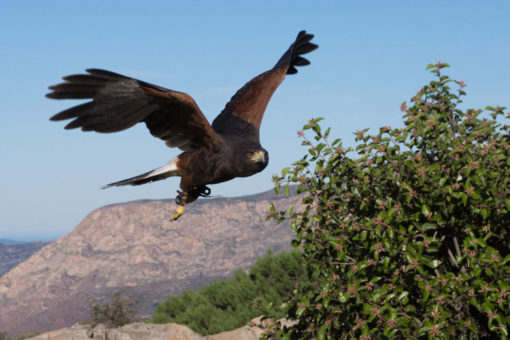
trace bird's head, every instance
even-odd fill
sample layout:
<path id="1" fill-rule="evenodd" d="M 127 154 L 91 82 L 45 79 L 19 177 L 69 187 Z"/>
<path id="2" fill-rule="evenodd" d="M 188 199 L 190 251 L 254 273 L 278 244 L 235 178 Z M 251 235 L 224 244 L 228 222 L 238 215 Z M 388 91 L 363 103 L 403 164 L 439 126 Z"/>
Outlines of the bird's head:
<path id="1" fill-rule="evenodd" d="M 259 172 L 263 170 L 267 165 L 269 160 L 268 153 L 265 149 L 259 147 L 255 149 L 250 149 L 245 152 L 245 164 L 247 164 L 247 168 L 254 172 Z"/>
<path id="2" fill-rule="evenodd" d="M 237 169 L 237 176 L 242 177 L 250 176 L 263 170 L 267 166 L 269 159 L 268 152 L 259 145 L 255 144 L 247 143 L 239 147 L 235 153 L 237 155 L 234 167 Z"/>
<path id="3" fill-rule="evenodd" d="M 253 151 L 249 151 L 246 153 L 246 157 L 252 162 L 258 164 L 262 164 L 266 166 L 268 162 L 268 153 L 267 151 L 263 149 L 258 149 L 260 150 Z"/>

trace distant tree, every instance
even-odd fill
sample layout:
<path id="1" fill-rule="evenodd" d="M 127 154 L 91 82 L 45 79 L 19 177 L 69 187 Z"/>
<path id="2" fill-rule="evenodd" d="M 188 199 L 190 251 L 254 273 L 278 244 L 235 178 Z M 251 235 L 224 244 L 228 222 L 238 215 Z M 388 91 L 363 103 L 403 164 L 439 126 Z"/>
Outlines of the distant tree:
<path id="1" fill-rule="evenodd" d="M 91 299 L 90 306 L 92 318 L 91 324 L 94 326 L 101 323 L 108 327 L 119 327 L 138 320 L 138 315 L 135 307 L 139 302 L 135 299 L 129 298 L 121 291 L 113 294 L 109 301 L 102 303 L 97 302 L 95 299 Z"/>
<path id="2" fill-rule="evenodd" d="M 307 296 L 296 297 L 290 304 L 288 316 L 299 321 L 293 328 L 280 330 L 276 326 L 268 336 L 289 339 L 479 339 L 507 339 L 510 328 L 510 126 L 503 120 L 510 117 L 503 107 L 489 106 L 484 110 L 461 107 L 465 84 L 441 73 L 448 64 L 438 63 L 427 66 L 435 76 L 409 102 L 402 104 L 404 128 L 381 127 L 377 133 L 369 134 L 364 130 L 356 132 L 357 146 L 353 149 L 343 147 L 340 139 L 329 140 L 330 129 L 322 130 L 316 118 L 304 127 L 312 136 L 299 132 L 309 152 L 291 168 L 284 169 L 281 177 L 275 178 L 277 185 L 297 184 L 305 208 L 288 211 L 273 211 L 271 215 L 281 221 L 290 219 L 295 235 L 294 245 L 302 248 L 307 268 L 324 278 L 327 283 Z"/>

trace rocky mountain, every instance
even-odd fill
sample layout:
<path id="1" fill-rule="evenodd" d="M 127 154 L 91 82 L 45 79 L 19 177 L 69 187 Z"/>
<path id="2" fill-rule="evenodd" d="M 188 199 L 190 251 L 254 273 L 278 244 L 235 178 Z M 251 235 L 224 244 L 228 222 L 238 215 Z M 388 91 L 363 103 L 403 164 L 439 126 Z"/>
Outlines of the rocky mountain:
<path id="1" fill-rule="evenodd" d="M 49 244 L 45 242 L 37 241 L 38 242 L 20 243 L 4 244 L 0 243 L 0 277 L 14 267 L 28 258 L 47 244 Z"/>
<path id="2" fill-rule="evenodd" d="M 288 226 L 265 220 L 270 202 L 282 208 L 298 203 L 296 197 L 276 197 L 271 191 L 256 195 L 237 198 L 220 198 L 202 199 L 187 207 L 185 214 L 178 221 L 170 222 L 170 218 L 175 208 L 175 202 L 168 200 L 140 201 L 106 206 L 92 212 L 69 234 L 46 246 L 0 278 L 0 330 L 13 334 L 34 331 L 45 331 L 65 327 L 89 318 L 88 307 L 91 298 L 98 300 L 109 298 L 116 291 L 123 290 L 126 295 L 139 299 L 141 315 L 150 316 L 157 304 L 170 294 L 177 294 L 186 289 L 199 289 L 214 279 L 228 277 L 238 268 L 247 268 L 270 249 L 277 252 L 288 248 L 293 235 Z"/>

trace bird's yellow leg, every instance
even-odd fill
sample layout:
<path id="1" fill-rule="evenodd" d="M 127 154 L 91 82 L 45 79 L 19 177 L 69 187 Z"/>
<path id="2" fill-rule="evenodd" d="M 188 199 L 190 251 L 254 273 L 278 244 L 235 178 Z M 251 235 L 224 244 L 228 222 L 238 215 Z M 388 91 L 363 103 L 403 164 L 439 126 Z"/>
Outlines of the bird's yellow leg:
<path id="1" fill-rule="evenodd" d="M 184 212 L 184 206 L 187 202 L 188 198 L 188 193 L 185 191 L 178 191 L 178 194 L 175 200 L 177 204 L 177 207 L 175 211 L 170 220 L 173 221 L 177 220 Z"/>
<path id="2" fill-rule="evenodd" d="M 182 205 L 178 205 L 173 215 L 170 220 L 173 221 L 177 220 L 183 213 L 184 211 L 184 206 Z"/>

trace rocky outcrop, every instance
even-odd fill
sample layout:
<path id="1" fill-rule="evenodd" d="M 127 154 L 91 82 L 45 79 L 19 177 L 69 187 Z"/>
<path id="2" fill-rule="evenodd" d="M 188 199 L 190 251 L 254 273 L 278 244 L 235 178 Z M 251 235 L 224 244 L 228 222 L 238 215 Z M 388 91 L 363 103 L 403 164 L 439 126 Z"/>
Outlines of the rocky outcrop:
<path id="1" fill-rule="evenodd" d="M 142 318 L 150 315 L 157 304 L 170 294 L 176 294 L 186 289 L 199 289 L 216 278 L 228 277 L 238 268 L 246 269 L 269 249 L 277 251 L 290 248 L 292 234 L 287 225 L 276 225 L 274 221 L 265 221 L 270 201 L 283 208 L 296 203 L 298 198 L 275 197 L 272 191 L 257 195 L 238 198 L 202 199 L 189 206 L 183 216 L 176 223 L 169 220 L 175 208 L 174 201 L 140 201 L 103 207 L 90 213 L 70 234 L 46 246 L 0 278 L 0 330 L 11 334 L 50 330 L 65 327 L 89 318 L 88 307 L 91 298 L 101 301 L 108 298 L 116 291 L 123 290 L 127 296 L 138 298 Z"/>
<path id="2" fill-rule="evenodd" d="M 147 324 L 139 322 L 128 324 L 118 328 L 107 328 L 101 324 L 93 328 L 87 325 L 76 324 L 69 328 L 57 330 L 38 335 L 26 340 L 88 340 L 92 339 L 101 340 L 258 340 L 264 332 L 264 328 L 274 324 L 274 320 L 270 319 L 263 320 L 262 315 L 250 321 L 249 325 L 244 326 L 237 329 L 207 336 L 203 336 L 195 332 L 186 326 L 173 323 L 163 324 Z M 284 327 L 290 327 L 296 324 L 296 321 L 288 320 L 284 318 L 277 321 Z"/>
<path id="3" fill-rule="evenodd" d="M 263 331 L 261 328 L 254 326 L 246 326 L 230 331 L 208 336 L 203 336 L 197 333 L 185 326 L 172 323 L 166 324 L 155 324 L 134 323 L 113 329 L 107 329 L 103 325 L 99 325 L 92 329 L 85 325 L 76 324 L 72 327 L 41 334 L 27 340 L 88 340 L 92 339 L 99 340 L 203 340 L 258 340 Z"/>

